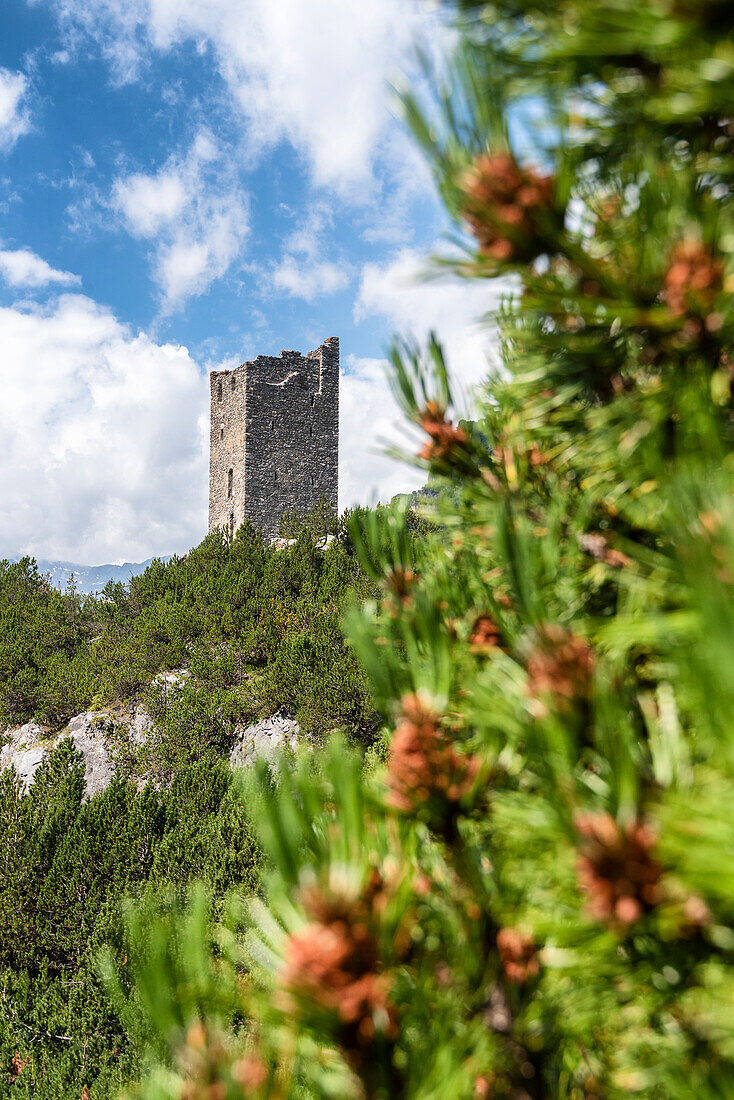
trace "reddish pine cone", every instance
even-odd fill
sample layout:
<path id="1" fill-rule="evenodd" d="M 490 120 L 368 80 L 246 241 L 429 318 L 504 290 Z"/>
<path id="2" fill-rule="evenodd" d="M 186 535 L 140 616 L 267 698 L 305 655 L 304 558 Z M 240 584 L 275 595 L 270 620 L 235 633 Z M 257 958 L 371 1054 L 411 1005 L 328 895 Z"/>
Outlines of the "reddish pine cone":
<path id="1" fill-rule="evenodd" d="M 22 1060 L 20 1054 L 16 1049 L 11 1060 L 10 1071 L 11 1078 L 15 1081 L 29 1064 L 30 1062 L 30 1056 L 29 1056 Z"/>
<path id="2" fill-rule="evenodd" d="M 349 923 L 344 920 L 334 920 L 327 924 L 316 922 L 309 924 L 288 938 L 284 965 L 281 976 L 282 986 L 289 993 L 310 1000 L 320 1007 L 335 1012 L 342 1024 L 357 1025 L 358 1038 L 369 1039 L 374 1032 L 373 1014 L 378 1011 L 387 1014 L 387 983 L 385 977 L 377 973 L 377 945 L 374 937 L 364 923 Z"/>
<path id="3" fill-rule="evenodd" d="M 300 893 L 300 899 L 311 922 L 288 938 L 281 976 L 281 986 L 286 995 L 287 1011 L 293 1011 L 295 997 L 335 1014 L 338 1025 L 338 1040 L 352 1064 L 356 1065 L 364 1055 L 364 1049 L 378 1029 L 390 1038 L 396 1032 L 394 1011 L 388 1000 L 389 977 L 380 972 L 377 942 L 372 930 L 373 916 L 384 906 L 386 885 L 380 873 L 374 868 L 364 887 L 357 896 L 312 886 Z"/>
<path id="4" fill-rule="evenodd" d="M 480 652 L 500 646 L 502 636 L 500 628 L 488 614 L 482 614 L 475 619 L 469 638 L 469 645 Z"/>
<path id="5" fill-rule="evenodd" d="M 258 1055 L 250 1053 L 237 1060 L 232 1066 L 232 1077 L 248 1091 L 254 1091 L 264 1085 L 268 1076 L 267 1066 Z"/>
<path id="6" fill-rule="evenodd" d="M 653 832 L 639 821 L 631 822 L 622 831 L 616 821 L 607 813 L 579 815 L 575 822 L 575 828 L 584 841 L 577 863 L 577 873 L 580 887 L 586 893 L 588 909 L 597 920 L 614 925 L 626 925 L 631 924 L 656 905 L 661 899 L 660 880 L 662 868 L 652 854 L 656 838 Z"/>
<path id="7" fill-rule="evenodd" d="M 445 411 L 436 402 L 430 401 L 418 415 L 420 425 L 430 438 L 420 451 L 418 457 L 433 463 L 446 461 L 456 449 L 465 447 L 468 441 L 467 436 L 462 428 L 453 426 L 451 422 L 445 420 Z"/>
<path id="8" fill-rule="evenodd" d="M 399 603 L 405 606 L 409 603 L 411 590 L 419 580 L 419 575 L 412 570 L 397 566 L 387 572 L 383 580 L 382 585 Z"/>
<path id="9" fill-rule="evenodd" d="M 539 964 L 535 942 L 532 936 L 511 928 L 502 928 L 497 935 L 497 944 L 504 973 L 508 981 L 514 984 L 523 984 L 539 973 Z"/>
<path id="10" fill-rule="evenodd" d="M 683 240 L 674 251 L 670 266 L 666 274 L 663 298 L 672 312 L 680 316 L 692 308 L 695 312 L 705 311 L 710 307 L 722 286 L 723 278 L 723 266 L 720 260 L 715 259 L 709 249 L 701 243 L 693 240 Z"/>
<path id="11" fill-rule="evenodd" d="M 434 795 L 445 802 L 456 802 L 471 789 L 478 769 L 478 759 L 457 753 L 441 728 L 440 717 L 430 710 L 416 694 L 402 699 L 402 715 L 392 741 L 388 765 L 388 784 L 390 788 L 390 802 L 398 809 L 409 811 L 426 804 Z"/>
<path id="12" fill-rule="evenodd" d="M 499 261 L 528 262 L 543 251 L 542 237 L 539 233 L 539 216 L 552 211 L 554 201 L 554 177 L 541 175 L 531 168 L 521 169 L 512 155 L 506 152 L 492 155 L 482 154 L 463 175 L 460 184 L 464 199 L 460 212 L 469 225 L 478 243 L 480 253 Z"/>
<path id="13" fill-rule="evenodd" d="M 529 675 L 528 692 L 533 697 L 552 695 L 556 705 L 560 710 L 567 709 L 571 702 L 577 700 L 583 701 L 589 699 L 595 662 L 594 652 L 586 640 L 557 624 L 544 624 L 537 628 L 537 640 L 527 660 L 527 670 Z"/>

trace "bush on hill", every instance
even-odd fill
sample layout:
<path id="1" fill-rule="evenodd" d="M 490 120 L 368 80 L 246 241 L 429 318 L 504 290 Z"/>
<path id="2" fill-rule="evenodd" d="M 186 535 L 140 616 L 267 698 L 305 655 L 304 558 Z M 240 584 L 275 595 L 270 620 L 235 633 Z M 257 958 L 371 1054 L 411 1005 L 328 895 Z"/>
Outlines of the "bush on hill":
<path id="1" fill-rule="evenodd" d="M 121 904 L 123 899 L 142 898 L 154 889 L 176 890 L 180 899 L 193 879 L 206 882 L 215 908 L 234 885 L 257 889 L 260 853 L 230 771 L 211 752 L 180 766 L 167 787 L 136 792 L 134 785 L 116 780 L 103 792 L 84 802 L 84 763 L 66 740 L 41 767 L 27 795 L 20 792 L 11 771 L 0 772 L 0 1094 L 44 1100 L 82 1097 L 85 1086 L 92 1100 L 109 1100 L 141 1067 L 144 1039 L 122 1025 L 98 982 L 97 961 L 102 945 L 116 945 L 121 961 L 126 956 Z"/>
<path id="2" fill-rule="evenodd" d="M 11 769 L 0 773 L 0 1092 L 42 1100 L 78 1097 L 107 1100 L 141 1071 L 150 1035 L 127 977 L 122 980 L 131 1004 L 114 1013 L 100 985 L 96 966 L 102 945 L 113 946 L 119 961 L 129 952 L 122 916 L 122 901 L 136 898 L 159 921 L 178 910 L 193 880 L 207 885 L 207 917 L 222 911 L 226 894 L 235 886 L 257 891 L 260 858 L 247 813 L 224 760 L 237 724 L 285 707 L 316 736 L 338 727 L 369 743 L 379 723 L 363 674 L 338 625 L 344 606 L 372 592 L 372 582 L 359 566 L 344 518 L 326 552 L 313 547 L 321 531 L 306 519 L 292 548 L 268 549 L 247 525 L 231 541 L 213 533 L 185 558 L 154 563 L 127 587 L 111 582 L 99 599 L 53 590 L 31 560 L 0 564 L 0 714 L 6 723 L 38 718 L 57 726 L 85 708 L 142 702 L 155 723 L 146 743 L 137 750 L 120 736 L 117 777 L 106 790 L 84 801 L 84 763 L 67 740 L 42 764 L 28 793 L 22 793 Z M 154 681 L 159 672 L 186 666 L 191 675 L 170 689 Z"/>
<path id="3" fill-rule="evenodd" d="M 243 525 L 232 540 L 214 532 L 185 557 L 154 562 L 127 587 L 110 581 L 100 597 L 80 597 L 73 589 L 61 594 L 50 586 L 29 558 L 13 564 L 0 561 L 0 721 L 18 725 L 33 718 L 57 728 L 85 708 L 136 703 L 144 695 L 159 718 L 161 713 L 150 693 L 151 681 L 162 671 L 187 667 L 194 675 L 198 689 L 187 694 L 189 700 L 214 712 L 220 706 L 237 721 L 253 720 L 282 707 L 290 709 L 305 729 L 318 734 L 345 725 L 350 733 L 369 742 L 376 730 L 376 719 L 360 668 L 344 641 L 338 621 L 347 600 L 365 598 L 371 587 L 360 569 L 343 521 L 338 535 L 325 551 L 313 545 L 326 520 L 320 512 L 302 521 L 295 545 L 279 550 L 266 546 L 249 525 Z"/>

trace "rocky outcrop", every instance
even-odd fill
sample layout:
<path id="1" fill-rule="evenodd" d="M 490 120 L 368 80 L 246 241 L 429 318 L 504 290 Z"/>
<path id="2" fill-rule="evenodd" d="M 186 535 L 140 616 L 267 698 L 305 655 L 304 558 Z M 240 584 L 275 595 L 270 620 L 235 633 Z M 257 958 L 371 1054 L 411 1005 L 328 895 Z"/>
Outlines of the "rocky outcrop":
<path id="1" fill-rule="evenodd" d="M 138 705 L 135 709 L 132 719 L 128 727 L 128 733 L 131 743 L 138 747 L 146 743 L 153 727 L 153 721 L 146 708 L 142 705 Z"/>
<path id="2" fill-rule="evenodd" d="M 159 688 L 161 696 L 167 695 L 173 690 L 180 688 L 186 681 L 191 679 L 192 675 L 189 670 L 182 668 L 159 673 L 153 680 L 153 685 Z"/>
<path id="3" fill-rule="evenodd" d="M 285 750 L 295 750 L 299 743 L 299 727 L 296 721 L 281 711 L 276 714 L 244 729 L 237 728 L 237 740 L 230 754 L 229 760 L 232 767 L 252 766 L 258 759 L 265 759 L 271 766 L 275 766 Z"/>
<path id="4" fill-rule="evenodd" d="M 0 771 L 14 766 L 24 791 L 28 789 L 39 766 L 65 738 L 70 738 L 83 758 L 85 766 L 85 796 L 90 797 L 108 786 L 116 772 L 118 760 L 125 754 L 120 751 L 125 742 L 132 748 L 143 746 L 152 732 L 153 722 L 144 707 L 140 705 L 125 720 L 105 712 L 85 712 L 72 718 L 64 730 L 52 735 L 47 728 L 33 722 L 5 731 L 5 743 L 0 750 Z M 228 758 L 233 768 L 251 766 L 260 758 L 265 759 L 274 769 L 284 751 L 294 750 L 302 740 L 297 722 L 281 711 L 249 727 L 239 727 L 236 732 L 236 740 Z M 183 679 L 180 673 L 166 673 L 161 679 L 162 690 L 168 690 Z"/>
<path id="5" fill-rule="evenodd" d="M 14 766 L 24 790 L 29 787 L 40 764 L 64 739 L 70 738 L 83 758 L 85 766 L 85 795 L 88 797 L 106 788 L 114 775 L 115 768 L 109 752 L 109 739 L 115 725 L 107 714 L 89 711 L 78 715 L 71 719 L 66 729 L 52 736 L 46 728 L 32 722 L 5 734 L 8 740 L 0 751 L 0 769 Z"/>
<path id="6" fill-rule="evenodd" d="M 53 742 L 49 740 L 49 732 L 32 721 L 20 727 L 6 732 L 7 741 L 0 750 L 0 770 L 14 766 L 22 786 L 27 789 L 44 758 L 51 750 Z"/>

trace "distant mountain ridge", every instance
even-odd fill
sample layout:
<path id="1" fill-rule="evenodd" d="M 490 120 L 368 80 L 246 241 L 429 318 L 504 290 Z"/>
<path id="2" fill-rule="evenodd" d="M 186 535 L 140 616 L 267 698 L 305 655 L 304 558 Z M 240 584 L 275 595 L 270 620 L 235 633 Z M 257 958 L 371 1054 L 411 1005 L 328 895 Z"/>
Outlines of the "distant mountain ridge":
<path id="1" fill-rule="evenodd" d="M 131 578 L 142 573 L 156 558 L 152 557 L 142 562 L 136 563 L 126 562 L 120 565 L 109 564 L 92 566 L 63 561 L 52 561 L 36 559 L 38 569 L 41 574 L 49 576 L 53 587 L 63 591 L 67 586 L 72 573 L 77 585 L 77 591 L 83 594 L 93 594 L 101 591 L 110 580 L 128 583 Z M 166 562 L 170 559 L 170 555 L 160 556 L 160 560 Z M 10 560 L 17 561 L 18 557 Z"/>

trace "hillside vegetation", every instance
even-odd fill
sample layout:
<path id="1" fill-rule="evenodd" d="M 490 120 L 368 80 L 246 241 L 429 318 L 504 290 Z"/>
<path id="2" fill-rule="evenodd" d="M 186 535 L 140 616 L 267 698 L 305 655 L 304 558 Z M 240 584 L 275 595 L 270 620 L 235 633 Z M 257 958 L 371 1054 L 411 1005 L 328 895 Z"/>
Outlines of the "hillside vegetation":
<path id="1" fill-rule="evenodd" d="M 363 677 L 338 628 L 340 611 L 348 593 L 360 599 L 370 591 L 344 530 L 325 551 L 317 550 L 307 527 L 294 546 L 279 551 L 265 545 L 251 528 L 244 524 L 231 542 L 214 533 L 183 558 L 154 562 L 128 585 L 109 583 L 101 598 L 79 596 L 71 587 L 63 594 L 51 587 L 28 558 L 13 564 L 0 562 L 0 721 L 16 725 L 33 718 L 57 728 L 86 707 L 126 706 L 142 697 L 159 671 L 187 668 L 196 680 L 197 708 L 223 708 L 227 718 L 243 720 L 288 707 L 305 728 L 317 732 L 345 724 L 354 734 L 369 739 L 376 726 Z"/>
<path id="2" fill-rule="evenodd" d="M 0 713 L 5 724 L 39 720 L 58 731 L 70 716 L 88 707 L 106 708 L 122 722 L 135 702 L 143 702 L 154 720 L 154 733 L 136 761 L 120 754 L 120 777 L 93 798 L 84 800 L 84 763 L 67 740 L 42 764 L 28 793 L 23 793 L 11 769 L 0 773 L 0 1093 L 46 1100 L 86 1097 L 107 1100 L 139 1072 L 148 1037 L 131 1015 L 123 1020 L 112 1009 L 96 974 L 100 949 L 111 946 L 124 958 L 123 899 L 148 897 L 154 909 L 161 891 L 175 903 L 193 879 L 206 884 L 215 913 L 232 887 L 258 890 L 260 849 L 225 758 L 235 727 L 281 708 L 290 711 L 316 740 L 335 727 L 368 745 L 377 735 L 379 718 L 369 699 L 364 676 L 339 627 L 346 606 L 378 591 L 357 561 L 345 518 L 327 550 L 314 548 L 320 529 L 288 516 L 288 533 L 298 535 L 295 545 L 272 550 L 246 525 L 230 541 L 215 532 L 185 557 L 154 563 L 127 587 L 111 583 L 101 598 L 80 597 L 71 589 L 62 594 L 49 585 L 30 560 L 0 564 Z M 151 681 L 163 670 L 183 668 L 192 673 L 175 692 L 164 693 Z"/>

